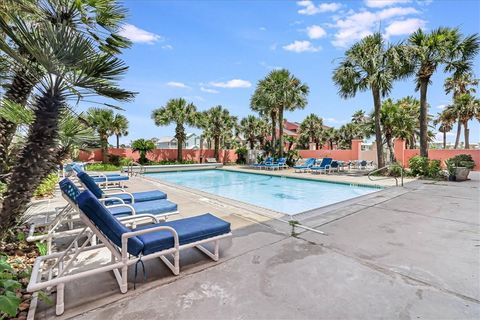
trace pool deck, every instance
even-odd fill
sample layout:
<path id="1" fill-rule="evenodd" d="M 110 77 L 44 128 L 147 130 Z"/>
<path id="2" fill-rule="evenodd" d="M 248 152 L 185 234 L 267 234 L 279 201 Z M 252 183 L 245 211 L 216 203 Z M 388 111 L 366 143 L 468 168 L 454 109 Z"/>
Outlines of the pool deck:
<path id="1" fill-rule="evenodd" d="M 129 192 L 160 188 L 168 193 L 170 199 L 178 204 L 181 212 L 176 218 L 210 212 L 232 223 L 233 237 L 222 242 L 220 262 L 215 263 L 193 249 L 181 254 L 181 274 L 174 277 L 160 261 L 152 260 L 146 263 L 147 282 L 139 280 L 135 291 L 131 281 L 127 294 L 121 294 L 112 273 L 107 273 L 66 284 L 66 312 L 59 319 L 285 319 L 370 319 L 377 318 L 400 319 L 479 319 L 480 313 L 480 173 L 472 172 L 472 180 L 460 183 L 452 182 L 414 181 L 402 187 L 386 189 L 352 201 L 300 216 L 298 221 L 312 230 L 296 228 L 297 236 L 291 236 L 291 228 L 282 217 L 237 203 L 137 177 L 128 182 Z M 37 319 L 54 318 L 54 308 L 42 304 L 37 311 Z M 109 256 L 105 252 L 85 258 L 91 266 Z M 55 200 L 49 202 L 50 207 L 59 203 Z M 131 268 L 129 281 L 133 280 L 133 268 Z M 276 174 L 295 174 L 284 171 Z"/>

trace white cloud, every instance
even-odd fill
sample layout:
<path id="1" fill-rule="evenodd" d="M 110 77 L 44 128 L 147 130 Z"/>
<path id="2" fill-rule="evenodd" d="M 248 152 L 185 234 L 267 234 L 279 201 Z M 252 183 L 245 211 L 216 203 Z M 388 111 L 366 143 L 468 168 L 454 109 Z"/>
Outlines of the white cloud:
<path id="1" fill-rule="evenodd" d="M 162 36 L 155 34 L 139 28 L 131 24 L 126 24 L 121 27 L 119 34 L 120 35 L 127 38 L 135 43 L 143 43 L 152 44 L 163 39 Z"/>
<path id="2" fill-rule="evenodd" d="M 443 109 L 447 106 L 444 104 L 440 104 L 442 105 L 438 105 L 437 108 L 439 109 Z"/>
<path id="3" fill-rule="evenodd" d="M 358 12 L 352 11 L 348 12 L 346 17 L 336 20 L 335 24 L 329 26 L 331 26 L 338 29 L 334 36 L 332 43 L 335 46 L 344 48 L 370 34 L 377 30 L 380 23 L 391 22 L 388 20 L 395 18 L 402 17 L 414 14 L 419 14 L 419 11 L 411 7 L 393 7 L 374 12 L 366 10 Z"/>
<path id="4" fill-rule="evenodd" d="M 298 1 L 297 4 L 303 8 L 299 10 L 298 9 L 298 13 L 304 15 L 314 15 L 319 13 L 328 12 L 334 12 L 341 8 L 342 5 L 338 3 L 322 3 L 317 6 L 311 1 L 309 0 L 304 0 L 302 1 Z"/>
<path id="5" fill-rule="evenodd" d="M 260 27 L 259 30 L 261 31 L 265 31 L 268 29 L 264 27 Z"/>
<path id="6" fill-rule="evenodd" d="M 248 81 L 240 79 L 234 79 L 224 82 L 210 82 L 210 85 L 215 87 L 228 88 L 246 88 L 251 87 L 252 84 Z"/>
<path id="7" fill-rule="evenodd" d="M 310 41 L 299 41 L 297 40 L 292 43 L 284 46 L 283 45 L 283 49 L 287 51 L 290 51 L 298 53 L 305 52 L 317 52 L 321 50 L 321 47 L 314 47 Z"/>
<path id="8" fill-rule="evenodd" d="M 167 45 L 163 45 L 162 48 L 162 49 L 169 50 L 173 50 L 173 46 L 168 44 Z"/>
<path id="9" fill-rule="evenodd" d="M 185 84 L 181 82 L 170 81 L 172 82 L 168 82 L 167 85 L 168 86 L 176 88 L 188 88 L 190 87 Z"/>
<path id="10" fill-rule="evenodd" d="M 202 87 L 199 89 L 203 92 L 216 94 L 220 92 L 218 91 L 213 89 Z"/>
<path id="11" fill-rule="evenodd" d="M 327 34 L 325 30 L 321 27 L 317 25 L 314 25 L 307 27 L 306 32 L 307 30 L 307 34 L 310 39 L 319 39 L 323 37 Z"/>
<path id="12" fill-rule="evenodd" d="M 415 18 L 411 18 L 411 19 L 402 20 L 393 22 L 385 28 L 386 33 L 386 37 L 393 36 L 410 34 L 417 30 L 418 28 L 422 28 L 425 26 L 426 22 L 425 20 Z"/>
<path id="13" fill-rule="evenodd" d="M 381 8 L 389 6 L 396 4 L 400 4 L 407 3 L 411 2 L 411 0 L 364 0 L 365 4 L 367 7 L 376 8 Z"/>
<path id="14" fill-rule="evenodd" d="M 269 70 L 278 70 L 282 68 L 278 66 L 273 66 L 266 63 L 266 62 L 263 61 L 259 63 L 261 66 Z"/>

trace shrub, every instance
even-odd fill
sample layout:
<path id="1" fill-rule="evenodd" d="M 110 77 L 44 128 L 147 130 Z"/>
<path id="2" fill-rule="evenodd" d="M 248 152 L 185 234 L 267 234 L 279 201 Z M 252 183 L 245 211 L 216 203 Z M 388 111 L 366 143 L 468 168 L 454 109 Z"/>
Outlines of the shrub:
<path id="1" fill-rule="evenodd" d="M 247 159 L 246 159 L 248 152 L 248 151 L 245 147 L 241 147 L 237 149 L 236 149 L 235 153 L 237 154 L 237 158 L 236 163 L 239 164 L 245 164 Z"/>
<path id="2" fill-rule="evenodd" d="M 0 182 L 0 199 L 4 198 L 3 197 L 3 195 L 6 191 L 6 189 L 7 185 L 4 183 Z"/>
<path id="3" fill-rule="evenodd" d="M 409 165 L 411 172 L 414 176 L 427 176 L 428 174 L 428 166 L 429 160 L 427 157 L 415 156 L 409 160 Z"/>
<path id="4" fill-rule="evenodd" d="M 117 171 L 121 169 L 120 167 L 112 164 L 96 163 L 92 163 L 94 164 L 90 164 L 86 165 L 86 170 L 89 171 Z"/>
<path id="5" fill-rule="evenodd" d="M 131 158 L 127 158 L 123 157 L 119 160 L 119 166 L 127 166 L 134 162 L 135 161 Z"/>
<path id="6" fill-rule="evenodd" d="M 287 152 L 286 159 L 286 164 L 289 166 L 294 166 L 295 164 L 298 160 L 300 158 L 299 153 L 297 150 L 290 150 Z"/>
<path id="7" fill-rule="evenodd" d="M 448 160 L 450 163 L 456 167 L 465 167 L 469 169 L 473 169 L 475 167 L 475 163 L 473 160 L 472 156 L 467 154 L 461 154 L 448 159 Z"/>
<path id="8" fill-rule="evenodd" d="M 428 167 L 427 176 L 431 178 L 437 178 L 441 176 L 442 169 L 441 168 L 441 161 L 439 160 L 430 160 L 428 164 Z"/>
<path id="9" fill-rule="evenodd" d="M 112 164 L 116 166 L 119 166 L 120 164 L 120 160 L 122 157 L 118 155 L 108 155 L 108 163 Z"/>
<path id="10" fill-rule="evenodd" d="M 398 164 L 393 164 L 393 165 L 389 167 L 388 172 L 388 176 L 395 177 L 400 177 L 402 175 L 403 167 Z"/>
<path id="11" fill-rule="evenodd" d="M 12 317 L 16 316 L 21 300 L 17 295 L 18 290 L 21 288 L 21 283 L 18 281 L 16 273 L 12 267 L 8 262 L 6 256 L 0 256 L 0 318 L 3 319 L 5 314 Z"/>
<path id="12" fill-rule="evenodd" d="M 47 197 L 48 196 L 52 196 L 55 190 L 56 186 L 58 182 L 58 176 L 56 173 L 52 173 L 45 178 L 37 188 L 34 193 L 34 197 L 39 198 Z"/>
<path id="13" fill-rule="evenodd" d="M 441 164 L 440 160 L 431 160 L 426 157 L 416 156 L 409 159 L 409 164 L 410 170 L 413 176 L 417 176 L 436 179 L 440 177 L 442 172 L 441 168 Z"/>

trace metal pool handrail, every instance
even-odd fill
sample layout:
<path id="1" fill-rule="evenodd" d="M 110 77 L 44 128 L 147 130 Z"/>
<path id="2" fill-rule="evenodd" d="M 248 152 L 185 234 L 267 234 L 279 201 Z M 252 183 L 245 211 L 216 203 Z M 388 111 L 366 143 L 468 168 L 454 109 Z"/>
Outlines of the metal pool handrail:
<path id="1" fill-rule="evenodd" d="M 128 165 L 127 170 L 127 174 L 128 176 L 132 176 L 140 174 L 140 175 L 145 173 L 146 171 L 144 166 L 136 162 L 132 162 Z M 134 172 L 133 167 L 135 166 L 140 166 L 140 168 L 138 172 Z"/>
<path id="2" fill-rule="evenodd" d="M 399 166 L 397 165 L 390 164 L 381 168 L 379 168 L 368 173 L 368 175 L 367 175 L 369 180 L 372 181 L 386 180 L 391 178 L 395 179 L 397 188 L 398 186 L 398 178 L 394 176 L 389 176 L 383 177 L 376 179 L 372 179 L 371 175 L 378 172 L 382 171 L 389 168 L 393 166 Z M 404 184 L 403 181 L 403 177 L 404 169 L 405 168 L 401 167 L 401 184 L 402 188 Z"/>

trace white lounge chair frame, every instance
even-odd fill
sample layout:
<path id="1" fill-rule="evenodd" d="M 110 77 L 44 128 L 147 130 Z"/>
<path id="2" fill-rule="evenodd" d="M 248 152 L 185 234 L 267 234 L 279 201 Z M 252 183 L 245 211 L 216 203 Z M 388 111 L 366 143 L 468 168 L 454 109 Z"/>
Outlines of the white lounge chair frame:
<path id="1" fill-rule="evenodd" d="M 81 246 L 77 248 L 72 243 L 65 251 L 44 256 L 36 257 L 27 291 L 34 292 L 45 289 L 49 290 L 53 287 L 57 288 L 56 305 L 56 314 L 61 315 L 64 311 L 64 289 L 66 283 L 78 279 L 109 271 L 113 271 L 121 293 L 126 293 L 128 289 L 128 267 L 140 260 L 149 260 L 155 258 L 159 258 L 164 262 L 174 275 L 178 275 L 180 271 L 180 250 L 195 247 L 215 261 L 219 261 L 219 240 L 232 236 L 231 232 L 218 236 L 183 245 L 179 245 L 179 238 L 176 230 L 168 226 L 159 226 L 152 228 L 124 233 L 122 237 L 122 246 L 118 247 L 103 234 L 81 210 L 77 207 L 81 220 L 87 225 L 76 237 L 76 241 L 90 228 L 92 232 Z M 128 238 L 158 231 L 170 231 L 174 239 L 174 247 L 143 256 L 132 258 L 128 252 Z M 111 255 L 111 263 L 97 268 L 79 272 L 74 274 L 67 274 L 75 265 L 76 259 L 81 252 L 99 249 L 103 247 L 109 248 Z M 125 222 L 148 218 L 158 223 L 156 216 L 146 214 L 142 214 L 135 216 L 126 217 L 117 220 Z M 86 247 L 93 235 L 97 236 L 102 244 Z M 203 245 L 210 242 L 214 242 L 214 252 L 207 250 Z M 166 258 L 170 254 L 173 258 L 173 262 Z"/>

